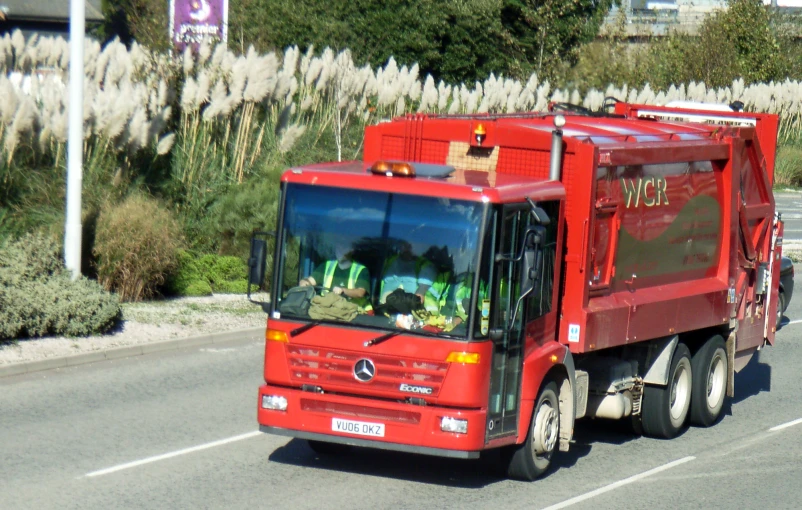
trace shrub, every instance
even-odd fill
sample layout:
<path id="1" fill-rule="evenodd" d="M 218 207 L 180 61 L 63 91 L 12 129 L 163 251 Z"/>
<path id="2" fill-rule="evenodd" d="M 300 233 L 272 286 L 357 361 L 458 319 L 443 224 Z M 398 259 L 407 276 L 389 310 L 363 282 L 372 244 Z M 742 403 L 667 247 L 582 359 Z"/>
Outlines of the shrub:
<path id="1" fill-rule="evenodd" d="M 229 281 L 225 281 L 221 282 L 215 286 L 215 292 L 222 294 L 243 294 L 247 293 L 247 279 L 239 279 L 241 280 Z"/>
<path id="2" fill-rule="evenodd" d="M 186 287 L 180 295 L 193 297 L 202 296 L 208 296 L 213 294 L 212 289 L 208 282 L 200 280 L 193 282 Z"/>
<path id="3" fill-rule="evenodd" d="M 179 250 L 177 256 L 177 265 L 175 269 L 167 278 L 165 286 L 165 290 L 170 294 L 174 295 L 187 296 L 207 295 L 211 294 L 211 288 L 204 279 L 195 258 L 190 251 L 183 250 Z M 198 282 L 205 283 L 208 288 L 208 292 L 203 292 L 199 294 L 193 293 L 188 293 L 188 289 Z"/>
<path id="4" fill-rule="evenodd" d="M 119 205 L 102 207 L 98 220 L 94 251 L 97 259 L 99 281 L 106 289 L 116 291 L 124 301 L 137 301 L 153 296 L 164 283 L 166 277 L 177 265 L 179 250 L 182 246 L 179 226 L 168 211 L 153 199 L 136 193 Z"/>
<path id="5" fill-rule="evenodd" d="M 199 259 L 199 265 L 202 269 L 204 275 L 210 282 L 214 286 L 220 283 L 246 279 L 247 278 L 246 267 L 242 260 L 238 257 L 230 256 L 204 255 Z"/>
<path id="6" fill-rule="evenodd" d="M 802 148 L 791 146 L 783 146 L 779 148 L 776 159 L 775 176 L 775 186 L 785 186 L 798 187 L 802 186 Z"/>
<path id="7" fill-rule="evenodd" d="M 238 257 L 207 254 L 197 258 L 188 251 L 181 251 L 178 260 L 178 268 L 168 279 L 166 288 L 173 294 L 183 296 L 197 296 L 210 295 L 214 292 L 221 293 L 247 293 L 247 273 L 246 264 Z"/>
<path id="8" fill-rule="evenodd" d="M 42 235 L 31 234 L 0 247 L 0 339 L 52 335 L 81 336 L 102 333 L 112 328 L 122 315 L 118 297 L 104 291 L 99 284 L 85 278 L 73 282 L 61 263 L 57 244 L 51 239 Z"/>

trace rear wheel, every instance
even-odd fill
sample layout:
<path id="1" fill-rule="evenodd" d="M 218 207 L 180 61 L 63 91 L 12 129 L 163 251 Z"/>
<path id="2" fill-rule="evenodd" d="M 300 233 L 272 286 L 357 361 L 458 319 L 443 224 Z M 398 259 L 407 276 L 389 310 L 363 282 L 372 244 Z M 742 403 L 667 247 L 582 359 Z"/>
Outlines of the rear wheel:
<path id="1" fill-rule="evenodd" d="M 551 463 L 553 454 L 557 447 L 559 440 L 560 421 L 558 392 L 556 383 L 552 381 L 543 386 L 538 397 L 533 413 L 530 430 L 524 443 L 513 447 L 509 451 L 507 473 L 510 478 L 528 481 L 534 480 L 547 471 Z"/>
<path id="2" fill-rule="evenodd" d="M 785 299 L 784 292 L 780 291 L 778 297 L 777 310 L 776 325 L 776 329 L 780 328 L 784 314 L 785 304 Z"/>
<path id="3" fill-rule="evenodd" d="M 641 421 L 644 434 L 653 437 L 669 439 L 679 434 L 688 418 L 691 399 L 692 385 L 692 372 L 690 352 L 685 344 L 679 342 L 673 355 L 669 371 L 668 383 L 665 387 L 647 385 L 644 389 Z"/>
<path id="4" fill-rule="evenodd" d="M 721 414 L 726 394 L 728 363 L 724 340 L 719 336 L 713 336 L 693 356 L 691 361 L 693 380 L 693 386 L 691 400 L 690 420 L 692 424 L 707 427 L 715 423 Z"/>

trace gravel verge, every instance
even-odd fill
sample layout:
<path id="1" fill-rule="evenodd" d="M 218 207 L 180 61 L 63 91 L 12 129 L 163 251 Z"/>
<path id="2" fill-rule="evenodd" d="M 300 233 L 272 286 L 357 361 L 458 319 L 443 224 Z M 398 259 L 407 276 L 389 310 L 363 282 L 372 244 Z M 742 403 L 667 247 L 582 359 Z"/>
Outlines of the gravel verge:
<path id="1" fill-rule="evenodd" d="M 66 337 L 49 337 L 22 339 L 4 343 L 0 342 L 0 366 L 18 364 L 98 351 L 117 347 L 130 346 L 167 340 L 265 326 L 267 316 L 258 305 L 249 302 L 246 296 L 221 294 L 207 297 L 183 298 L 137 303 L 123 303 L 123 320 L 117 329 L 106 335 L 74 338 Z"/>

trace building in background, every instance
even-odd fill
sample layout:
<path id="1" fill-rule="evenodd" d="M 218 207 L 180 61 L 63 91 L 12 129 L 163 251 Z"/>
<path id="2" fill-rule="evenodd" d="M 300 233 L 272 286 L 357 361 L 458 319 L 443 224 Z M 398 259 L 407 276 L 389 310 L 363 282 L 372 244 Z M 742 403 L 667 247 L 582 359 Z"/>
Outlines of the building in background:
<path id="1" fill-rule="evenodd" d="M 726 9 L 728 4 L 727 0 L 622 0 L 620 6 L 613 6 L 608 15 L 605 23 L 608 27 L 614 26 L 619 12 L 623 9 L 626 15 L 626 29 L 628 37 L 658 37 L 666 35 L 672 30 L 695 34 L 707 15 L 717 9 Z M 763 0 L 763 3 L 790 12 L 799 12 L 802 8 L 802 0 Z"/>
<path id="2" fill-rule="evenodd" d="M 51 35 L 69 36 L 69 22 L 70 0 L 0 0 L 0 35 L 19 29 L 27 36 L 37 33 L 42 36 Z M 101 0 L 85 0 L 85 17 L 87 25 L 102 22 L 104 18 L 101 9 Z"/>

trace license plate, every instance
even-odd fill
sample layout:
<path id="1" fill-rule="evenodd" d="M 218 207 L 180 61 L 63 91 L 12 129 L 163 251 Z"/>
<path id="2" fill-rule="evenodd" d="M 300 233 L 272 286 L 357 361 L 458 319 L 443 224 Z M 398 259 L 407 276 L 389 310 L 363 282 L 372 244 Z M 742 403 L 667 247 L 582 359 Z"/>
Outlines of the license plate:
<path id="1" fill-rule="evenodd" d="M 342 433 L 346 433 L 366 436 L 379 437 L 384 437 L 385 433 L 385 425 L 381 423 L 372 423 L 332 418 L 332 431 Z"/>

